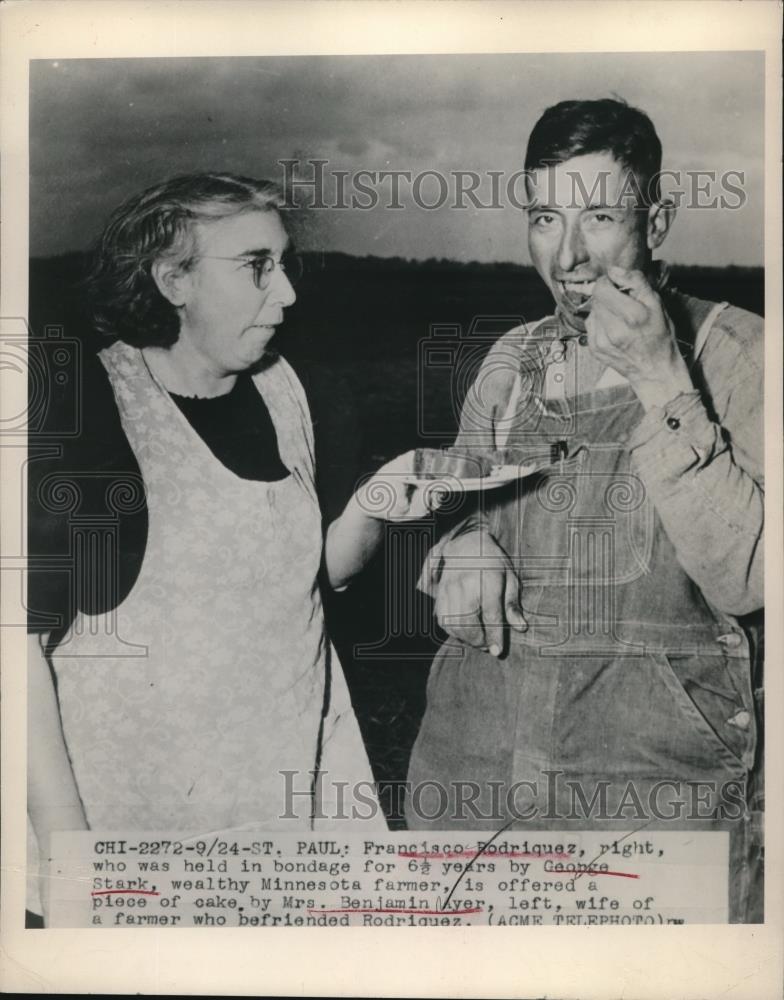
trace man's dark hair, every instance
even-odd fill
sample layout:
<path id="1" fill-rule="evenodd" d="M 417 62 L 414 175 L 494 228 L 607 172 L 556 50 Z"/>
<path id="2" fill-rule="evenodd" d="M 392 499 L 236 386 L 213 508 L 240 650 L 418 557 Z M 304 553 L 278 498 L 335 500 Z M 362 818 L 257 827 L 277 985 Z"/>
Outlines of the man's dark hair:
<path id="1" fill-rule="evenodd" d="M 659 200 L 660 194 L 659 174 L 661 170 L 662 147 L 652 121 L 645 113 L 621 100 L 608 98 L 597 100 L 575 100 L 563 101 L 547 109 L 536 123 L 530 135 L 525 160 L 525 170 L 529 171 L 568 160 L 574 157 L 593 153 L 608 152 L 634 174 L 644 205 L 649 205 Z"/>

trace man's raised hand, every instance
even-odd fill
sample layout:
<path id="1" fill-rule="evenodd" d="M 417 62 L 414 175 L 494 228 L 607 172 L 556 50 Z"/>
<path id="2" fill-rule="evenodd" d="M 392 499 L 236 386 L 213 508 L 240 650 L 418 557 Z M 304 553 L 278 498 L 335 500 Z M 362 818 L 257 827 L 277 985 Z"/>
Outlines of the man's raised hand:
<path id="1" fill-rule="evenodd" d="M 667 403 L 681 393 L 691 391 L 693 386 L 686 364 L 679 351 L 672 322 L 666 312 L 659 296 L 642 272 L 618 267 L 608 267 L 606 275 L 596 281 L 591 301 L 591 310 L 586 322 L 589 348 L 595 356 L 627 378 L 646 409 Z"/>

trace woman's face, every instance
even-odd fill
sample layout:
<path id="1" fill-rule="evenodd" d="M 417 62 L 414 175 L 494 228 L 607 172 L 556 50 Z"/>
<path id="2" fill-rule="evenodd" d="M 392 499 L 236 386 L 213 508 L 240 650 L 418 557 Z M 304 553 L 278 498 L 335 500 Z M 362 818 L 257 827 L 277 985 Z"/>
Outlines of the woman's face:
<path id="1" fill-rule="evenodd" d="M 275 210 L 253 210 L 235 216 L 194 224 L 197 257 L 191 268 L 178 278 L 178 290 L 181 346 L 196 355 L 210 373 L 219 377 L 243 371 L 260 361 L 278 325 L 283 321 L 285 308 L 294 303 L 296 296 L 284 270 L 277 265 L 269 276 L 269 284 L 263 290 L 256 287 L 252 262 L 254 258 L 269 256 L 278 263 L 289 242 L 279 215 Z"/>

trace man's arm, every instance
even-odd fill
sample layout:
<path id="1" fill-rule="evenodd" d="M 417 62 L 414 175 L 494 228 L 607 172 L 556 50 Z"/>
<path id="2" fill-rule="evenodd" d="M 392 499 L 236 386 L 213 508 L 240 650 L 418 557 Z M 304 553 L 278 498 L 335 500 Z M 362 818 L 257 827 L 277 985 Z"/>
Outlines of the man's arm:
<path id="1" fill-rule="evenodd" d="M 762 374 L 761 369 L 736 384 L 717 423 L 711 419 L 697 389 L 679 395 L 664 405 L 649 409 L 630 442 L 633 465 L 652 499 L 683 568 L 714 607 L 738 617 L 764 606 L 763 554 L 764 500 L 762 464 Z M 753 453 L 747 453 L 739 442 L 748 437 Z"/>
<path id="2" fill-rule="evenodd" d="M 634 467 L 650 495 L 683 568 L 715 608 L 738 617 L 763 605 L 763 532 L 764 510 L 762 440 L 762 369 L 748 350 L 733 357 L 728 349 L 714 351 L 713 387 L 709 382 L 711 415 L 676 345 L 674 331 L 659 298 L 639 273 L 610 269 L 609 278 L 597 282 L 588 328 L 590 349 L 627 377 L 647 412 L 628 442 Z M 616 285 L 631 286 L 631 295 L 622 294 Z M 759 318 L 746 314 L 746 322 L 762 324 Z"/>

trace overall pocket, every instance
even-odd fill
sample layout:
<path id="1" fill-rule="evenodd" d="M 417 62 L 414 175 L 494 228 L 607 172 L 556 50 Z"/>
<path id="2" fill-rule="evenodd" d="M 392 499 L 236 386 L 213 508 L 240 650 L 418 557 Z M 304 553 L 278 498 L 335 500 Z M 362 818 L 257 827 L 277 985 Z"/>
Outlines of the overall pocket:
<path id="1" fill-rule="evenodd" d="M 671 738 L 678 741 L 680 752 L 693 752 L 696 770 L 716 769 L 720 766 L 736 775 L 745 774 L 753 765 L 757 734 L 753 700 L 751 696 L 749 660 L 742 658 L 732 658 L 721 655 L 709 656 L 674 656 L 652 651 L 649 656 L 656 665 L 662 682 L 673 697 L 681 726 L 673 725 Z"/>

